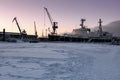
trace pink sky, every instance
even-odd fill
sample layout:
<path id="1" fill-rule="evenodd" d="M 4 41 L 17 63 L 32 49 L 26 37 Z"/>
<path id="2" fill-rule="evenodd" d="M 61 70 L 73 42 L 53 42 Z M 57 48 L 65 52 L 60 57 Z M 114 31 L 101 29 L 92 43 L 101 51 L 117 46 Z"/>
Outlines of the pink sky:
<path id="1" fill-rule="evenodd" d="M 34 23 L 32 22 L 36 21 L 37 28 L 39 36 L 41 36 L 42 30 L 44 31 L 46 29 L 51 26 L 50 22 L 47 16 L 47 14 L 45 18 L 46 26 L 44 26 L 44 11 L 43 7 L 47 7 L 53 19 L 58 22 L 59 26 L 58 31 L 58 33 L 67 32 L 71 32 L 73 28 L 79 28 L 80 20 L 81 18 L 85 18 L 87 19 L 86 24 L 86 26 L 90 27 L 90 28 L 98 25 L 98 23 L 97 23 L 99 18 L 102 18 L 104 22 L 104 24 L 108 24 L 108 23 L 116 20 L 120 20 L 120 9 L 119 11 L 120 5 L 120 1 L 118 0 L 0 0 L 0 30 L 1 32 L 3 28 L 6 28 L 6 31 L 19 32 L 17 27 L 15 23 L 12 23 L 12 19 L 17 16 L 21 29 L 26 29 L 27 33 L 30 34 L 34 34 Z"/>

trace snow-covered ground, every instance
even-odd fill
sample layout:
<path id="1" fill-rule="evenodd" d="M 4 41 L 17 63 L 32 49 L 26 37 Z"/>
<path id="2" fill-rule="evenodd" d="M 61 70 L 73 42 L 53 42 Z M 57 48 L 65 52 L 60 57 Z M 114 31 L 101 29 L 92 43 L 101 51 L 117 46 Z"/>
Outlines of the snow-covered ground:
<path id="1" fill-rule="evenodd" d="M 0 80 L 120 80 L 120 46 L 111 45 L 105 44 L 97 44 L 77 43 L 4 43 L 0 42 Z"/>

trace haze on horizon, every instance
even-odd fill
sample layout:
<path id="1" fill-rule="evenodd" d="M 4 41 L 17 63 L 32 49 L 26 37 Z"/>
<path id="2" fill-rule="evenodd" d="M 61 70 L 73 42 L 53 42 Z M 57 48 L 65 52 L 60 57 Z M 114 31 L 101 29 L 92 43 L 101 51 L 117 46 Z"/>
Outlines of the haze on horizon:
<path id="1" fill-rule="evenodd" d="M 43 29 L 43 31 L 49 27 L 51 27 L 51 25 L 47 15 L 45 15 L 45 24 L 47 25 L 44 25 L 44 11 L 43 7 L 47 7 L 53 19 L 58 22 L 59 27 L 58 29 L 58 33 L 69 32 L 70 32 L 75 28 L 79 28 L 80 20 L 81 18 L 85 18 L 87 21 L 85 22 L 86 26 L 90 28 L 94 27 L 98 25 L 98 19 L 100 18 L 104 21 L 103 24 L 105 25 L 113 21 L 120 20 L 120 9 L 119 11 L 120 5 L 120 0 L 0 0 L 0 30 L 1 32 L 4 27 L 7 30 L 5 31 L 19 32 L 17 27 L 15 23 L 12 23 L 12 19 L 16 16 L 18 20 L 21 28 L 26 30 L 28 34 L 34 34 L 34 23 L 32 22 L 36 21 L 36 22 L 38 34 L 40 37 Z"/>

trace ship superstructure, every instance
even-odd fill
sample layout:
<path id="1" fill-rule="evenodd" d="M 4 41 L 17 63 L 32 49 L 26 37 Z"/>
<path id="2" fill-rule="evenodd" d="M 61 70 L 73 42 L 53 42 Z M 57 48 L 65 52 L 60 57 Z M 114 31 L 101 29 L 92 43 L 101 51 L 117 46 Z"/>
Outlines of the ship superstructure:
<path id="1" fill-rule="evenodd" d="M 73 29 L 72 33 L 68 34 L 60 35 L 53 34 L 49 34 L 49 40 L 52 41 L 63 41 L 78 42 L 112 42 L 113 37 L 111 33 L 107 32 L 102 29 L 102 21 L 100 18 L 98 23 L 100 24 L 99 25 L 98 30 L 96 31 L 91 31 L 91 29 L 86 27 L 84 24 L 84 23 L 86 20 L 85 19 L 81 19 L 81 25 L 80 23 L 81 28 L 75 29 Z"/>

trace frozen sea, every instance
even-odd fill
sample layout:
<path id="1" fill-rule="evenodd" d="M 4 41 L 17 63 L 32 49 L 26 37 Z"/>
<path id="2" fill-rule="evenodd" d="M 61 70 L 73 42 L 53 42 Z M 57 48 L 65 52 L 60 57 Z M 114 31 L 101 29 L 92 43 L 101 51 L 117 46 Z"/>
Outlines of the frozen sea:
<path id="1" fill-rule="evenodd" d="M 120 80 L 120 46 L 105 44 L 100 44 L 76 43 L 41 43 L 4 43 L 0 42 L 0 80 Z"/>

